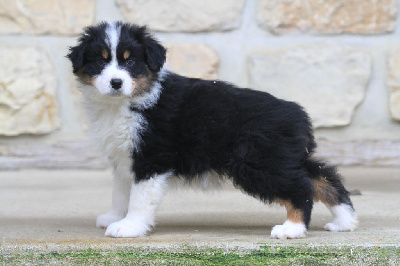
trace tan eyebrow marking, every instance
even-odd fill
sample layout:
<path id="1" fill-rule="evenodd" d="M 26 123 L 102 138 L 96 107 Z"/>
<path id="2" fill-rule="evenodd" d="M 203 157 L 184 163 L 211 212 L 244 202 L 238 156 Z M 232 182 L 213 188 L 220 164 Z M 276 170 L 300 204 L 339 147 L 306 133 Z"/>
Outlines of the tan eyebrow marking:
<path id="1" fill-rule="evenodd" d="M 102 56 L 104 59 L 108 59 L 108 55 L 109 55 L 107 50 L 105 49 L 103 49 L 102 52 Z"/>
<path id="2" fill-rule="evenodd" d="M 126 50 L 123 55 L 123 58 L 126 59 L 130 56 L 130 51 L 128 50 Z"/>

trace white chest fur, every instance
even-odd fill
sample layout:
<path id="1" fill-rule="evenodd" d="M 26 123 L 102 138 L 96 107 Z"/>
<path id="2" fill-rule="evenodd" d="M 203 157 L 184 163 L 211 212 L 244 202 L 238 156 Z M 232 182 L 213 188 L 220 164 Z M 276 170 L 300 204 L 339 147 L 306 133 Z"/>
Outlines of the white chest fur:
<path id="1" fill-rule="evenodd" d="M 101 103 L 93 101 L 89 99 L 85 99 L 85 104 L 84 104 L 88 116 L 89 124 L 89 132 L 91 137 L 99 149 L 105 153 L 114 165 L 116 167 L 123 162 L 130 160 L 133 150 L 137 148 L 140 141 L 141 132 L 145 128 L 146 124 L 145 119 L 138 113 L 130 111 L 130 102 L 127 100 L 123 100 L 116 102 L 107 103 L 101 102 Z"/>

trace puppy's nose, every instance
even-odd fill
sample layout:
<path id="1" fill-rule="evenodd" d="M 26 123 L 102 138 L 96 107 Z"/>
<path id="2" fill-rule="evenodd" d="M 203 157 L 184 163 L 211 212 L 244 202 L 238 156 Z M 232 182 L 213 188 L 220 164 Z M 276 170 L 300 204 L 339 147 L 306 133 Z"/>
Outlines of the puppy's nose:
<path id="1" fill-rule="evenodd" d="M 113 79 L 110 81 L 112 88 L 114 88 L 116 90 L 120 89 L 122 85 L 122 83 L 123 83 L 121 79 L 115 78 L 117 79 Z"/>

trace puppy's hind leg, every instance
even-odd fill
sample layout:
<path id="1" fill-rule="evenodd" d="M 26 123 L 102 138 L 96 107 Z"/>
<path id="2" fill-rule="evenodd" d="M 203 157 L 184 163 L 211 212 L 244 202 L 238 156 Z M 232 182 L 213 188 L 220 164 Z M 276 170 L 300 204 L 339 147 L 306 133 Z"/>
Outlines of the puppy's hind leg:
<path id="1" fill-rule="evenodd" d="M 333 216 L 333 221 L 329 223 L 327 223 L 324 227 L 325 230 L 334 232 L 345 231 L 351 231 L 355 230 L 358 224 L 357 216 L 352 206 L 344 203 L 340 203 L 342 204 L 334 205 L 329 205 L 327 204 L 328 209 L 329 209 Z"/>
<path id="2" fill-rule="evenodd" d="M 154 218 L 155 212 L 163 196 L 168 183 L 167 179 L 172 173 L 168 173 L 156 175 L 147 180 L 143 180 L 138 182 L 133 182 L 131 187 L 128 212 L 125 218 L 119 221 L 113 223 L 108 226 L 106 231 L 105 236 L 116 237 L 140 237 L 146 235 L 151 229 L 155 222 Z"/>
<path id="3" fill-rule="evenodd" d="M 277 177 L 275 172 L 273 173 L 265 169 L 258 169 L 251 167 L 249 163 L 238 163 L 233 166 L 229 174 L 233 179 L 234 185 L 241 187 L 246 193 L 259 199 L 264 202 L 270 202 L 277 201 L 286 207 L 287 211 L 287 219 L 284 224 L 274 226 L 271 233 L 271 238 L 300 238 L 305 236 L 310 219 L 313 202 L 312 185 L 305 172 L 293 171 L 289 173 L 287 178 L 283 177 Z"/>
<path id="4" fill-rule="evenodd" d="M 344 187 L 340 176 L 336 171 L 335 167 L 326 165 L 320 162 L 313 161 L 309 162 L 308 161 L 310 172 L 314 172 L 312 181 L 314 190 L 314 196 L 316 200 L 321 200 L 329 209 L 333 216 L 333 221 L 325 225 L 323 229 L 334 232 L 341 231 L 352 231 L 357 227 L 358 223 L 357 217 L 352 203 L 349 197 L 349 192 Z M 318 171 L 312 170 L 311 164 L 318 164 Z"/>
<path id="5" fill-rule="evenodd" d="M 302 238 L 306 236 L 307 228 L 308 224 L 304 220 L 304 210 L 295 207 L 290 200 L 277 200 L 280 204 L 286 207 L 287 213 L 287 220 L 281 225 L 277 225 L 272 228 L 271 234 L 271 238 L 275 238 L 284 239 Z"/>
<path id="6" fill-rule="evenodd" d="M 277 225 L 272 228 L 271 234 L 271 238 L 287 239 L 300 238 L 305 237 L 310 221 L 313 204 L 313 199 L 312 186 L 307 177 L 298 179 L 294 179 L 287 188 L 282 191 L 284 191 L 282 195 L 278 195 L 279 198 L 275 200 L 286 207 L 287 213 L 287 220 L 281 225 Z"/>

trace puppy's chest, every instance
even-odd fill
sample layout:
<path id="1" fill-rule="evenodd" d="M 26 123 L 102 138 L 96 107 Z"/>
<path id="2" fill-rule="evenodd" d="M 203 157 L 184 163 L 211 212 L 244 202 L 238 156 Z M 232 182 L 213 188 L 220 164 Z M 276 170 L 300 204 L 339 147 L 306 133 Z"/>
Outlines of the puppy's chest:
<path id="1" fill-rule="evenodd" d="M 91 135 L 96 143 L 106 154 L 112 161 L 117 160 L 126 159 L 127 157 L 131 157 L 132 151 L 138 147 L 141 138 L 141 134 L 145 127 L 145 122 L 143 118 L 140 114 L 130 111 L 128 103 L 119 107 L 112 106 L 114 107 L 107 109 L 90 110 L 90 127 Z"/>

